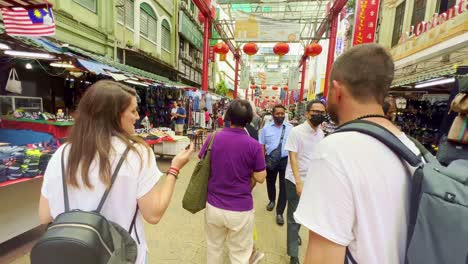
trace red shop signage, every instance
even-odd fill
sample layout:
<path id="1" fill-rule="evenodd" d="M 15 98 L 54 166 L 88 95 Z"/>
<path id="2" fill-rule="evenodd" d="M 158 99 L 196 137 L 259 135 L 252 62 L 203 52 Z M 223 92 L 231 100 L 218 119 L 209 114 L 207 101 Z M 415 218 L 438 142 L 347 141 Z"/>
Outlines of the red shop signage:
<path id="1" fill-rule="evenodd" d="M 356 3 L 356 10 L 355 15 L 356 17 L 354 27 L 353 42 L 353 46 L 365 43 L 373 43 L 375 39 L 375 34 L 377 23 L 378 14 L 379 10 L 380 0 L 358 0 Z"/>

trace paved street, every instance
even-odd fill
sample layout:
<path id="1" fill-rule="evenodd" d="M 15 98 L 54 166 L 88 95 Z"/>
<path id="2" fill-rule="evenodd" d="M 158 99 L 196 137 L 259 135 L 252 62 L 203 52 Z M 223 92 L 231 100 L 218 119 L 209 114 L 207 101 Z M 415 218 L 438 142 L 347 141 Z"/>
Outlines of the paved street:
<path id="1" fill-rule="evenodd" d="M 171 205 L 160 223 L 155 226 L 146 224 L 146 233 L 148 244 L 150 250 L 149 263 L 161 263 L 168 264 L 191 263 L 197 264 L 206 263 L 206 246 L 204 232 L 204 212 L 193 215 L 182 208 L 182 198 L 190 176 L 196 163 L 196 159 L 193 159 L 181 172 L 181 173 Z M 289 258 L 286 253 L 286 224 L 281 227 L 276 224 L 274 212 L 269 212 L 264 208 L 267 202 L 266 185 L 257 185 L 254 191 L 255 209 L 256 207 L 255 220 L 259 238 L 256 244 L 259 249 L 265 253 L 265 257 L 261 263 L 289 263 Z M 0 263 L 24 264 L 29 263 L 29 251 L 32 245 L 31 241 L 20 242 L 16 241 L 11 241 L 7 243 L 12 244 L 12 250 L 8 252 L 4 245 L 0 245 Z M 307 242 L 307 231 L 302 228 L 301 235 L 303 241 L 303 245 L 301 249 L 301 260 L 303 259 L 305 246 Z M 157 160 L 161 170 L 164 171 L 170 166 L 170 159 Z M 24 239 L 34 240 L 41 232 L 36 230 L 33 234 L 27 234 Z M 226 257 L 225 263 L 229 263 Z"/>

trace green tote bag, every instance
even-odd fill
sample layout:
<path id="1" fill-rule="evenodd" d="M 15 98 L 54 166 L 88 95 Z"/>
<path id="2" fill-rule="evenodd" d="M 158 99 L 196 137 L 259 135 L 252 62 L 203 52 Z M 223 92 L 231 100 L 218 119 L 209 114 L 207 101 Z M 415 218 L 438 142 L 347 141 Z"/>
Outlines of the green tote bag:
<path id="1" fill-rule="evenodd" d="M 213 141 L 215 137 L 216 132 L 213 133 L 210 139 L 210 142 L 203 156 L 196 166 L 192 175 L 189 183 L 184 195 L 182 202 L 183 208 L 194 214 L 202 210 L 206 207 L 207 193 L 208 181 L 210 177 L 211 170 L 210 161 L 211 152 Z"/>

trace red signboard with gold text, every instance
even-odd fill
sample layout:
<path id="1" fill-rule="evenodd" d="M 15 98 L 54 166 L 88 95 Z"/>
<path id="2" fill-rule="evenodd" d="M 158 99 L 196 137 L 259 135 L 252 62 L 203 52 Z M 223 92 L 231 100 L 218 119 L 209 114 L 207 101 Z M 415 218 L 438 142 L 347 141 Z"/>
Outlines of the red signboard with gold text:
<path id="1" fill-rule="evenodd" d="M 379 9 L 380 0 L 357 0 L 356 3 L 355 22 L 354 27 L 353 42 L 353 46 L 365 43 L 373 43 L 375 39 L 375 34 Z"/>

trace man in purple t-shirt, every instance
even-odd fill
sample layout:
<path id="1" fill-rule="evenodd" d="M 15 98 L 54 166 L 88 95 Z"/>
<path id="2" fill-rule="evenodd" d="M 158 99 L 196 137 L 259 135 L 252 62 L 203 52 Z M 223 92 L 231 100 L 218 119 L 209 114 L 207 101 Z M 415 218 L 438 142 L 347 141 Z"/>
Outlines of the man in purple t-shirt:
<path id="1" fill-rule="evenodd" d="M 253 119 L 253 111 L 249 102 L 244 100 L 235 100 L 230 105 L 226 113 L 226 117 L 231 123 L 231 128 L 225 128 L 216 134 L 213 143 L 211 153 L 211 176 L 208 183 L 207 206 L 205 212 L 205 227 L 207 242 L 207 255 L 208 263 L 218 264 L 222 262 L 224 243 L 228 246 L 231 263 L 248 263 L 253 247 L 253 233 L 254 221 L 253 200 L 251 189 L 255 183 L 263 183 L 266 176 L 266 167 L 263 152 L 259 143 L 248 135 L 244 128 Z M 210 135 L 200 151 L 199 158 L 204 154 L 211 136 Z"/>

